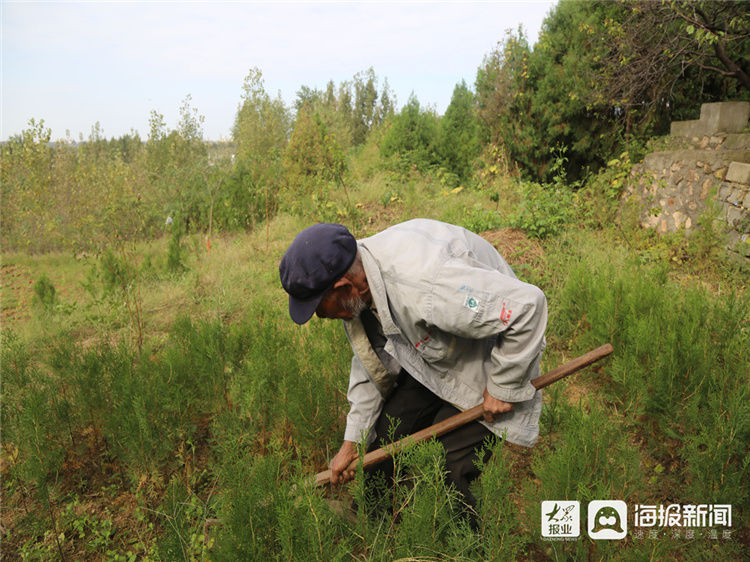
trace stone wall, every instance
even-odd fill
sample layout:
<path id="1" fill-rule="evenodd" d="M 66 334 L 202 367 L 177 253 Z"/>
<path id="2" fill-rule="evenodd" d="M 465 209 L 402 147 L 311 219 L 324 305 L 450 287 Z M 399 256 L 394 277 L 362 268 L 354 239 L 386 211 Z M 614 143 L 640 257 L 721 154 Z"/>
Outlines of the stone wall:
<path id="1" fill-rule="evenodd" d="M 701 137 L 719 132 L 728 133 L 739 133 L 745 128 L 750 117 L 750 102 L 722 102 L 702 104 L 701 109 L 701 115 L 699 120 L 672 122 L 670 133 L 671 137 Z"/>
<path id="2" fill-rule="evenodd" d="M 729 249 L 750 260 L 750 133 L 722 131 L 721 128 L 739 131 L 746 130 L 750 108 L 750 104 L 745 101 L 702 105 L 701 120 L 672 123 L 672 144 L 680 147 L 648 154 L 640 164 L 634 166 L 625 197 L 636 197 L 642 203 L 641 225 L 663 232 L 673 232 L 680 229 L 690 232 L 699 227 L 699 218 L 707 213 L 721 223 L 720 227 L 726 232 Z"/>

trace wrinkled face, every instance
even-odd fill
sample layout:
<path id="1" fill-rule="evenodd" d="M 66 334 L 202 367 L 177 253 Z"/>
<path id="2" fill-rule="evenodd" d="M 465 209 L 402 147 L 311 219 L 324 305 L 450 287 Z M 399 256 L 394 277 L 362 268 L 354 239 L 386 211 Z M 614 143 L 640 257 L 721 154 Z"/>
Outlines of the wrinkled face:
<path id="1" fill-rule="evenodd" d="M 316 310 L 317 316 L 321 318 L 338 319 L 349 320 L 357 316 L 368 306 L 357 289 L 352 285 L 344 285 L 346 286 L 334 287 L 328 291 L 320 302 Z"/>

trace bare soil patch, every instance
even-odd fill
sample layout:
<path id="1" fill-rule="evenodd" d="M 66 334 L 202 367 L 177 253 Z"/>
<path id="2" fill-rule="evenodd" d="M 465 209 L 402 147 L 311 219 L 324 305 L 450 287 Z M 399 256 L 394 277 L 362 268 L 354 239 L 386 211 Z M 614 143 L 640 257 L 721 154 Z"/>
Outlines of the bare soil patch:
<path id="1" fill-rule="evenodd" d="M 8 264 L 3 264 L 0 273 L 0 284 L 2 288 L 2 296 L 0 306 L 0 322 L 7 326 L 9 322 L 26 321 L 30 316 L 30 305 L 33 292 L 33 284 L 34 280 L 28 268 L 20 265 Z"/>
<path id="2" fill-rule="evenodd" d="M 493 245 L 508 263 L 512 268 L 526 267 L 532 269 L 544 269 L 546 266 L 546 259 L 544 251 L 539 241 L 528 238 L 522 230 L 511 228 L 502 228 L 504 229 L 493 230 L 480 233 L 482 237 Z"/>

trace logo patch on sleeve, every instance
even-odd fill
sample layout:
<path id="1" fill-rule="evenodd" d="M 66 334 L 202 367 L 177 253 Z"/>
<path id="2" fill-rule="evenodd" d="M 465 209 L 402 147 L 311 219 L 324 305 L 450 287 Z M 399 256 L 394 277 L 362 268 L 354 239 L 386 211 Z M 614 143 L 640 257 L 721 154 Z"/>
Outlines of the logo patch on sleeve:
<path id="1" fill-rule="evenodd" d="M 477 313 L 479 306 L 479 300 L 472 296 L 467 296 L 465 302 L 464 301 L 464 306 L 473 312 Z"/>
<path id="2" fill-rule="evenodd" d="M 506 311 L 506 302 L 503 302 L 502 309 L 500 316 L 500 318 L 502 322 L 505 326 L 508 326 L 511 317 L 512 311 L 513 310 L 507 309 Z"/>

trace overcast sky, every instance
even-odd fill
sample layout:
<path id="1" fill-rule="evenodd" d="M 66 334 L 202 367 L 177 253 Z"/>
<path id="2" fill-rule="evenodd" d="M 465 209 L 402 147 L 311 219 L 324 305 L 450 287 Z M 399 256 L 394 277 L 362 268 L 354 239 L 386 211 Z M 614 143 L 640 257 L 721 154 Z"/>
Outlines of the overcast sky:
<path id="1" fill-rule="evenodd" d="M 261 68 L 267 91 L 291 105 L 301 85 L 323 89 L 330 79 L 337 84 L 372 66 L 382 85 L 386 77 L 401 107 L 413 90 L 422 105 L 430 105 L 443 114 L 455 85 L 463 79 L 473 88 L 477 67 L 509 29 L 522 25 L 532 45 L 536 40 L 543 19 L 555 3 L 550 1 L 438 2 L 41 2 L 0 0 L 2 33 L 2 105 L 0 140 L 27 129 L 29 119 L 43 119 L 55 138 L 87 136 L 98 120 L 106 137 L 120 136 L 135 128 L 145 140 L 151 109 L 163 114 L 169 128 L 176 128 L 179 106 L 189 93 L 193 104 L 205 118 L 204 133 L 211 140 L 229 136 L 241 94 L 242 81 L 251 67 Z"/>

